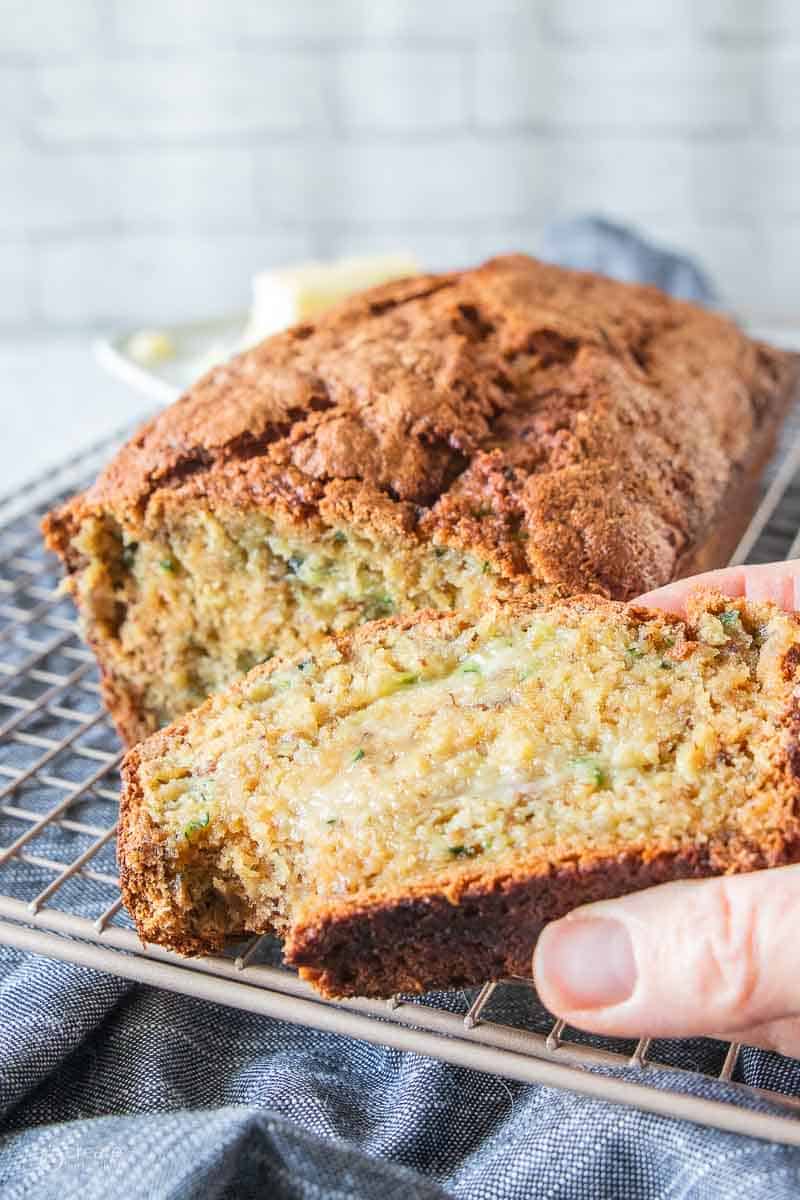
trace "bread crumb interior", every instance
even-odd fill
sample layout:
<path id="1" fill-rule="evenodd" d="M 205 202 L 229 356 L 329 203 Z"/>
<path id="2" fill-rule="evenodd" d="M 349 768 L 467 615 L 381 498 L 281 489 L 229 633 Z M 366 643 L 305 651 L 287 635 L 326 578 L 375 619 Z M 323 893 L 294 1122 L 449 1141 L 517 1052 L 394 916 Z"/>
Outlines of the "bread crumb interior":
<path id="1" fill-rule="evenodd" d="M 312 901 L 384 893 L 489 867 L 654 846 L 696 845 L 714 836 L 755 837 L 781 822 L 776 791 L 765 787 L 773 767 L 779 690 L 761 686 L 783 618 L 756 629 L 736 603 L 726 610 L 703 613 L 693 641 L 682 622 L 637 619 L 631 610 L 550 609 L 516 622 L 495 611 L 449 640 L 430 621 L 423 637 L 418 627 L 362 642 L 347 661 L 332 646 L 253 673 L 225 701 L 214 702 L 161 759 L 142 763 L 146 808 L 177 860 L 186 887 L 213 891 L 215 877 L 238 890 L 246 905 L 280 933 Z"/>
<path id="2" fill-rule="evenodd" d="M 94 640 L 102 642 L 104 659 L 143 701 L 160 726 L 194 707 L 262 661 L 316 646 L 326 634 L 345 632 L 361 622 L 423 609 L 474 611 L 496 591 L 497 581 L 489 564 L 452 548 L 385 547 L 352 530 L 322 529 L 313 541 L 259 513 L 219 515 L 196 509 L 175 524 L 137 542 L 135 534 L 97 517 L 86 520 L 76 544 L 88 561 L 74 583 L 84 618 Z"/>

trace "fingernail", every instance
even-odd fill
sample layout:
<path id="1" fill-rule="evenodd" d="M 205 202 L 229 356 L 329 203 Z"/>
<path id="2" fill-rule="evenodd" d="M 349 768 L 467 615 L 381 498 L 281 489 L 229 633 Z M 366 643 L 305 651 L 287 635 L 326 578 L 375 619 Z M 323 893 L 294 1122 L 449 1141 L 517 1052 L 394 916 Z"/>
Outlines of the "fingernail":
<path id="1" fill-rule="evenodd" d="M 625 926 L 613 919 L 598 917 L 558 921 L 544 931 L 536 961 L 537 977 L 547 977 L 547 991 L 558 990 L 561 1010 L 583 1010 L 610 1007 L 621 1003 L 630 997 L 636 984 L 636 966 L 630 937 Z"/>

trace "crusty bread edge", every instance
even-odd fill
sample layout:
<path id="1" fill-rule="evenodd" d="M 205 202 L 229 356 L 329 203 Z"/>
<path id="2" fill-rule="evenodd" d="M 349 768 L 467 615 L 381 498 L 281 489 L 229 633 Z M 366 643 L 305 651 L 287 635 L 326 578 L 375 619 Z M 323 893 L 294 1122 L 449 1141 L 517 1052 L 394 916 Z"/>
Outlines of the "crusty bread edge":
<path id="1" fill-rule="evenodd" d="M 685 851 L 654 850 L 611 857 L 590 857 L 525 875 L 505 875 L 473 884 L 456 895 L 433 892 L 324 914 L 319 919 L 294 927 L 285 949 L 286 960 L 322 994 L 333 998 L 350 996 L 383 997 L 395 993 L 420 993 L 438 988 L 464 987 L 511 976 L 529 976 L 536 939 L 546 924 L 587 903 L 611 898 L 667 882 L 785 865 L 800 860 L 800 832 L 770 849 L 742 843 L 730 857 L 719 847 L 697 846 Z"/>
<path id="2" fill-rule="evenodd" d="M 781 393 L 776 394 L 775 402 L 757 435 L 752 441 L 745 460 L 733 471 L 725 491 L 719 501 L 705 540 L 690 548 L 677 564 L 675 579 L 727 566 L 751 522 L 760 501 L 763 474 L 775 452 L 784 421 L 800 399 L 800 354 L 791 354 L 785 387 Z"/>

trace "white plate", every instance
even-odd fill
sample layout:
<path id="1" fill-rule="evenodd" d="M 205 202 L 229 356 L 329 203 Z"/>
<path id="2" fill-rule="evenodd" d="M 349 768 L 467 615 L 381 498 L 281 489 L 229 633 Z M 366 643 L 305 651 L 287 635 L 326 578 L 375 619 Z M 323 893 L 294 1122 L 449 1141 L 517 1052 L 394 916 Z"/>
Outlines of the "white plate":
<path id="1" fill-rule="evenodd" d="M 223 362 L 240 348 L 248 314 L 243 313 L 233 316 L 175 324 L 155 324 L 149 327 L 166 335 L 175 347 L 175 353 L 167 359 L 144 365 L 131 356 L 129 349 L 130 340 L 137 330 L 122 331 L 109 338 L 97 340 L 94 345 L 95 358 L 104 370 L 127 383 L 140 392 L 163 403 L 170 403 L 216 362 Z"/>
<path id="2" fill-rule="evenodd" d="M 94 347 L 97 360 L 104 369 L 146 395 L 163 403 L 170 403 L 216 362 L 224 361 L 241 348 L 247 315 L 243 313 L 225 317 L 177 324 L 153 325 L 152 328 L 167 335 L 175 347 L 174 357 L 144 366 L 130 355 L 128 345 L 136 330 L 123 331 L 107 339 L 98 340 Z M 750 322 L 740 317 L 741 322 L 751 335 L 788 349 L 800 350 L 800 328 L 788 325 L 764 327 L 758 321 Z"/>

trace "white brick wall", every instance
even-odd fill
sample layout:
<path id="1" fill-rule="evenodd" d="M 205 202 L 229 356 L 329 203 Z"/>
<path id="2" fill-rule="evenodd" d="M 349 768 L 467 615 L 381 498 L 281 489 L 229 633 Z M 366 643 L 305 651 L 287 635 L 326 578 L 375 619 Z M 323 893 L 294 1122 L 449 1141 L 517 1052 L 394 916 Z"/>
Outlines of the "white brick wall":
<path id="1" fill-rule="evenodd" d="M 34 131 L 44 143 L 118 141 L 211 140 L 271 133 L 298 133 L 327 127 L 330 116 L 325 100 L 325 83 L 330 64 L 316 51 L 302 52 L 269 50 L 256 54 L 210 52 L 199 58 L 106 57 L 94 61 L 38 66 L 37 73 L 42 105 L 33 123 Z"/>
<path id="2" fill-rule="evenodd" d="M 15 143 L 23 145 L 30 132 L 29 119 L 33 106 L 33 80 L 31 71 L 22 66 L 15 64 L 11 58 L 7 60 L 0 49 L 0 149 L 4 150 L 7 146 Z M 0 47 L 2 44 L 2 34 L 0 34 Z"/>
<path id="3" fill-rule="evenodd" d="M 36 56 L 57 56 L 96 53 L 99 47 L 102 18 L 101 7 L 93 0 L 53 0 L 44 3 L 40 0 L 2 0 L 2 54 L 9 57 L 16 56 L 23 60 Z"/>
<path id="4" fill-rule="evenodd" d="M 34 236 L 47 233 L 63 234 L 82 229 L 99 229 L 119 219 L 118 170 L 116 162 L 108 155 L 82 151 L 67 155 L 55 155 L 39 149 L 16 147 L 2 149 L 2 199 L 0 203 L 0 237 L 14 234 Z"/>
<path id="5" fill-rule="evenodd" d="M 776 52 L 765 51 L 766 69 L 764 73 L 764 97 L 765 117 L 767 124 L 779 132 L 788 135 L 797 135 L 800 130 L 800 46 L 782 48 Z"/>
<path id="6" fill-rule="evenodd" d="M 630 41 L 655 37 L 681 40 L 690 37 L 694 28 L 694 15 L 708 0 L 640 0 L 549 0 L 545 7 L 546 27 L 556 35 L 579 42 Z"/>
<path id="7" fill-rule="evenodd" d="M 562 47 L 555 53 L 539 42 L 532 55 L 515 44 L 479 53 L 476 86 L 477 121 L 495 128 L 530 124 L 557 129 L 677 130 L 687 133 L 706 130 L 721 132 L 747 130 L 755 118 L 755 96 L 758 74 L 748 51 L 731 50 L 723 55 L 708 46 L 679 50 L 657 46 L 626 52 L 612 46 L 593 49 Z"/>
<path id="8" fill-rule="evenodd" d="M 334 85 L 339 118 L 343 127 L 354 132 L 375 130 L 422 134 L 463 129 L 467 121 L 468 109 L 467 65 L 462 51 L 433 48 L 420 49 L 390 48 L 347 49 L 335 57 Z"/>
<path id="9" fill-rule="evenodd" d="M 444 40 L 451 43 L 479 37 L 507 36 L 528 28 L 538 17 L 540 5 L 536 0 L 424 0 L 168 0 L 107 0 L 113 6 L 115 27 L 121 40 L 128 46 L 171 49 L 184 44 L 218 45 L 222 43 L 244 46 L 255 41 L 299 40 L 322 44 L 380 38 L 416 38 L 425 41 Z"/>
<path id="10" fill-rule="evenodd" d="M 385 140 L 375 137 L 344 140 L 339 146 L 325 142 L 269 148 L 257 155 L 257 185 L 261 209 L 268 220 L 312 223 L 320 220 L 323 231 L 329 223 L 349 225 L 371 224 L 435 226 L 452 232 L 477 221 L 516 217 L 529 213 L 536 219 L 544 219 L 548 211 L 537 191 L 537 182 L 545 180 L 549 147 L 536 141 L 492 141 L 468 134 L 444 139 Z"/>
<path id="11" fill-rule="evenodd" d="M 734 307 L 800 320 L 800 4 L 794 0 L 372 0 L 4 0 L 0 37 L 0 279 L 0 328 L 19 330 L 190 318 L 245 305 L 250 274 L 267 263 L 318 255 L 407 247 L 433 267 L 462 264 L 503 249 L 536 249 L 542 225 L 557 217 L 593 210 L 633 222 L 661 241 L 685 246 L 705 263 Z"/>
<path id="12" fill-rule="evenodd" d="M 776 36 L 798 36 L 800 32 L 800 8 L 795 0 L 703 0 L 695 6 L 696 17 L 702 30 L 736 40 Z"/>
<path id="13" fill-rule="evenodd" d="M 119 198 L 119 218 L 124 229 L 148 228 L 185 233 L 257 231 L 261 225 L 255 185 L 255 151 L 247 146 L 214 146 L 151 147 L 125 148 L 116 156 L 116 191 Z"/>
<path id="14" fill-rule="evenodd" d="M 33 303 L 32 290 L 36 274 L 29 247 L 22 243 L 5 244 L 0 240 L 0 266 L 3 285 L 0 289 L 0 328 L 6 327 L 15 331 L 23 329 L 32 322 L 36 310 Z"/>
<path id="15" fill-rule="evenodd" d="M 241 280 L 247 280 L 253 261 L 281 263 L 307 257 L 311 252 L 310 238 L 300 232 L 273 235 L 229 233 L 224 239 L 209 234 L 115 234 L 92 238 L 80 236 L 43 242 L 39 248 L 38 273 L 42 290 L 41 301 L 43 319 L 56 326 L 74 323 L 91 324 L 106 321 L 109 313 L 126 322 L 142 320 L 146 315 L 156 322 L 177 318 L 189 320 L 217 312 L 230 312 L 242 308 Z"/>

